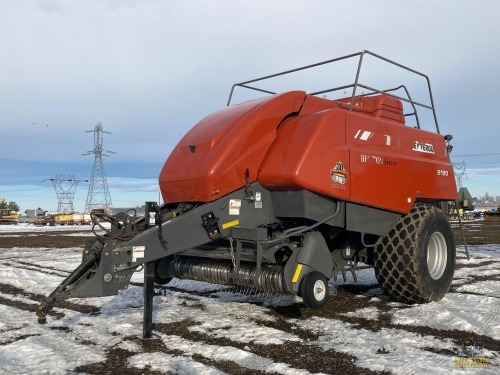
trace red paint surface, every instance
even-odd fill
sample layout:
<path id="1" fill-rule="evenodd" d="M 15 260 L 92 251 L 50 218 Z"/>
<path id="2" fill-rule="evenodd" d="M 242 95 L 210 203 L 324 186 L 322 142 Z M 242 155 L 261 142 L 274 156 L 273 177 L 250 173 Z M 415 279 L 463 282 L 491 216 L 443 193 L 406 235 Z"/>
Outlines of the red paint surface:
<path id="1" fill-rule="evenodd" d="M 249 169 L 249 183 L 257 180 L 268 190 L 289 190 L 304 189 L 343 200 L 403 213 L 408 212 L 416 199 L 451 200 L 456 198 L 456 188 L 452 165 L 446 155 L 445 142 L 442 135 L 405 126 L 401 101 L 384 95 L 356 98 L 351 113 L 348 99 L 335 101 L 306 95 L 299 90 L 225 108 L 203 119 L 178 144 L 166 162 L 160 174 L 160 185 L 164 201 L 168 203 L 181 202 L 208 202 L 219 198 L 245 185 L 245 170 Z M 421 145 L 414 149 L 415 141 Z M 342 165 L 343 171 L 335 170 Z"/>

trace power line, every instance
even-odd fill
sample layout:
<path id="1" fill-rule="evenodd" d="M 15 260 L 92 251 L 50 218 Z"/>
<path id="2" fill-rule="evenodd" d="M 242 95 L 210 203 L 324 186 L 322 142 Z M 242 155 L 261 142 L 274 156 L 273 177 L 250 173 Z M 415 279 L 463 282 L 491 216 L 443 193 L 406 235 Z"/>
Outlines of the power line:
<path id="1" fill-rule="evenodd" d="M 500 152 L 480 152 L 476 153 L 470 153 L 460 154 L 452 155 L 455 157 L 470 157 L 481 156 L 485 156 L 500 155 Z"/>

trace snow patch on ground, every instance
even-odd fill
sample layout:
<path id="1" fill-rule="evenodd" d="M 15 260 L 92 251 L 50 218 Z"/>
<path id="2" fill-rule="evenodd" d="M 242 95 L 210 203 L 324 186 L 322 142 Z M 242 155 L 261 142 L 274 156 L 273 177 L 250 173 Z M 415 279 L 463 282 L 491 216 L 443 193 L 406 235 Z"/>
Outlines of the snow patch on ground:
<path id="1" fill-rule="evenodd" d="M 376 332 L 357 328 L 351 324 L 332 319 L 314 317 L 303 321 L 296 322 L 298 326 L 312 331 L 320 335 L 320 339 L 314 344 L 326 349 L 331 349 L 355 356 L 357 365 L 376 371 L 387 371 L 397 374 L 450 374 L 454 369 L 454 357 L 433 353 L 429 348 L 454 352 L 457 348 L 450 340 L 443 340 L 430 336 L 425 336 L 397 329 L 382 329 Z M 497 374 L 498 369 L 491 367 L 481 374 Z"/>
<path id="2" fill-rule="evenodd" d="M 453 293 L 449 293 L 440 301 L 426 304 L 416 305 L 408 309 L 396 310 L 392 313 L 393 317 L 393 322 L 397 324 L 425 326 L 443 330 L 451 330 L 456 329 L 482 335 L 488 336 L 496 340 L 500 340 L 500 298 L 490 297 L 482 295 L 477 295 Z M 500 285 L 500 282 L 497 282 L 497 289 Z"/>

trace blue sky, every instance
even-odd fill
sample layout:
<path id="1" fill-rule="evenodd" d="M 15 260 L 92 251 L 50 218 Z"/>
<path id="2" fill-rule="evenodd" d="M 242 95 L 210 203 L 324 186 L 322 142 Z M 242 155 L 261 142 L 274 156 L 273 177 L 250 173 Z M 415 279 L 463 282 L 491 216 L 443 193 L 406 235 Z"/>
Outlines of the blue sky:
<path id="1" fill-rule="evenodd" d="M 430 77 L 442 133 L 453 133 L 454 161 L 467 163 L 463 182 L 474 195 L 500 195 L 500 132 L 497 119 L 500 55 L 500 24 L 497 19 L 500 3 L 494 0 L 472 1 L 453 0 L 405 2 L 399 1 L 218 1 L 48 1 L 0 1 L 0 101 L 0 197 L 16 201 L 23 210 L 39 207 L 53 211 L 57 206 L 55 191 L 46 179 L 59 174 L 71 174 L 82 179 L 90 179 L 93 157 L 81 155 L 94 148 L 92 134 L 84 133 L 100 122 L 111 135 L 105 135 L 103 148 L 116 152 L 104 161 L 114 207 L 135 206 L 158 198 L 157 176 L 165 160 L 177 142 L 200 119 L 225 105 L 230 88 L 233 83 L 363 50 L 370 50 L 425 73 Z M 83 210 L 89 185 L 81 183 L 75 197 L 75 210 Z"/>

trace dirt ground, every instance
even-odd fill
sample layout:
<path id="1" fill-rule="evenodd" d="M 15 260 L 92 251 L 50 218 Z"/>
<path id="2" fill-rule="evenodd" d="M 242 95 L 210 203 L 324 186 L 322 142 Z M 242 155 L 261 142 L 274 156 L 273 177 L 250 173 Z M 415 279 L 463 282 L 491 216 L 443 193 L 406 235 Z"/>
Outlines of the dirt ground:
<path id="1" fill-rule="evenodd" d="M 467 244 L 470 245 L 499 244 L 500 244 L 500 221 L 464 221 L 463 224 L 464 232 Z M 457 245 L 464 245 L 463 236 L 458 223 L 454 223 L 452 224 L 455 236 L 455 241 Z"/>
<path id="2" fill-rule="evenodd" d="M 353 298 L 354 295 L 362 294 L 368 286 L 345 285 L 338 288 L 336 296 L 329 301 L 325 308 L 318 310 L 311 310 L 302 303 L 273 309 L 277 318 L 275 322 L 264 322 L 282 331 L 298 334 L 303 340 L 302 344 L 269 345 L 247 344 L 251 352 L 280 362 L 284 362 L 304 368 L 311 372 L 354 374 L 371 374 L 378 373 L 356 366 L 349 355 L 331 350 L 327 351 L 307 344 L 311 340 L 315 340 L 314 334 L 291 326 L 288 318 L 307 318 L 311 315 L 338 319 L 368 330 L 375 331 L 385 328 L 400 328 L 423 335 L 431 335 L 439 338 L 452 340 L 459 346 L 470 339 L 470 333 L 453 330 L 440 330 L 419 326 L 402 326 L 392 323 L 389 312 L 392 308 L 390 304 L 378 304 L 377 307 L 385 311 L 378 320 L 368 320 L 341 314 L 370 306 L 374 303 L 365 298 Z M 87 238 L 92 238 L 92 233 L 88 231 L 89 236 L 81 236 L 82 232 L 75 227 L 75 231 L 65 231 L 63 236 L 61 232 L 51 231 L 48 227 L 46 232 L 26 233 L 9 232 L 0 236 L 0 248 L 29 247 L 63 248 L 70 247 L 83 247 Z M 107 353 L 106 361 L 76 368 L 76 372 L 99 374 L 119 374 L 158 373 L 147 369 L 142 370 L 126 368 L 127 359 L 135 353 L 115 347 Z M 500 244 L 500 222 L 483 222 L 468 222 L 464 224 L 465 237 L 469 245 Z M 154 324 L 154 331 L 177 335 L 188 340 L 210 344 L 238 346 L 240 344 L 221 338 L 211 337 L 188 329 L 193 322 L 187 320 L 177 325 Z M 193 356 L 195 360 L 230 374 L 251 374 L 255 372 L 238 366 L 230 361 L 213 361 L 201 356 Z M 166 347 L 158 340 L 138 341 L 144 352 L 160 352 L 176 355 L 177 353 Z M 476 340 L 492 350 L 500 351 L 500 342 L 485 336 L 476 336 Z M 33 310 L 33 318 L 36 319 L 34 312 L 35 306 L 0 298 L 0 303 L 7 304 L 25 310 Z M 90 313 L 86 307 L 69 302 L 61 302 L 61 306 L 86 313 Z M 0 283 L 0 292 L 15 294 L 23 292 L 5 284 Z M 463 245 L 463 236 L 457 225 L 453 224 L 456 244 Z M 41 295 L 31 295 L 33 300 L 39 300 L 45 296 Z M 80 233 L 80 236 L 67 236 L 71 233 Z M 16 234 L 22 235 L 16 238 Z"/>

